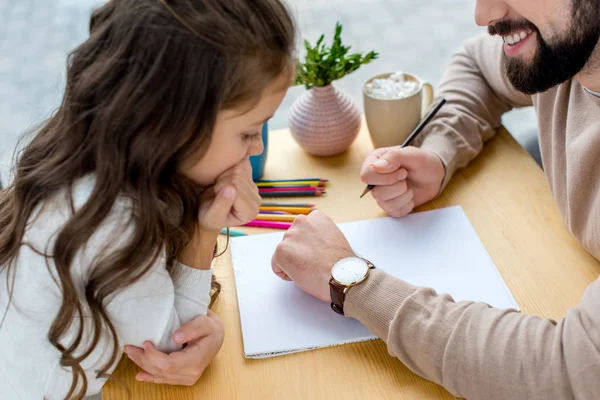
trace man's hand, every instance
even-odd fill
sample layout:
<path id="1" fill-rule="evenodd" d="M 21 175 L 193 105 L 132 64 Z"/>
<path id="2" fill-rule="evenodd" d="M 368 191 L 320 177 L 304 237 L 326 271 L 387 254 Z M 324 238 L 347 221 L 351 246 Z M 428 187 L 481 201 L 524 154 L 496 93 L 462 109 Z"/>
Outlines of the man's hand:
<path id="1" fill-rule="evenodd" d="M 382 209 L 392 217 L 401 217 L 407 215 L 415 208 L 435 198 L 439 193 L 445 174 L 445 168 L 440 158 L 432 152 L 414 147 L 401 148 L 397 147 L 390 147 L 377 149 L 370 153 L 364 162 L 361 171 L 361 180 L 366 184 L 376 185 L 371 194 Z"/>
<path id="2" fill-rule="evenodd" d="M 331 302 L 330 295 L 329 282 L 331 275 L 331 269 L 335 263 L 341 259 L 355 255 L 345 237 L 332 220 L 325 213 L 318 211 L 313 211 L 307 216 L 298 216 L 290 229 L 285 233 L 282 241 L 278 246 L 272 259 L 272 268 L 276 275 L 283 279 L 293 281 L 304 291 L 324 301 Z"/>
<path id="3" fill-rule="evenodd" d="M 224 339 L 224 332 L 222 323 L 218 316 L 209 310 L 207 316 L 200 316 L 184 325 L 174 333 L 175 343 L 186 344 L 183 350 L 168 355 L 157 350 L 151 342 L 144 342 L 144 349 L 133 346 L 125 346 L 124 350 L 128 357 L 143 370 L 136 375 L 136 380 L 161 384 L 191 386 L 195 384 L 202 375 L 204 371 L 220 350 Z"/>

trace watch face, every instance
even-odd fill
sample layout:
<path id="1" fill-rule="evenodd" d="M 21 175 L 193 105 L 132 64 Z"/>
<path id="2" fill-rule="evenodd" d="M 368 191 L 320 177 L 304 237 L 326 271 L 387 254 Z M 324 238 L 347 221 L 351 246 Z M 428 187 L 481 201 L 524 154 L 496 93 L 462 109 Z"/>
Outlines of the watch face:
<path id="1" fill-rule="evenodd" d="M 366 262 L 359 258 L 353 257 L 340 260 L 333 267 L 331 272 L 334 279 L 338 282 L 344 285 L 350 285 L 360 281 L 368 274 L 368 266 Z"/>

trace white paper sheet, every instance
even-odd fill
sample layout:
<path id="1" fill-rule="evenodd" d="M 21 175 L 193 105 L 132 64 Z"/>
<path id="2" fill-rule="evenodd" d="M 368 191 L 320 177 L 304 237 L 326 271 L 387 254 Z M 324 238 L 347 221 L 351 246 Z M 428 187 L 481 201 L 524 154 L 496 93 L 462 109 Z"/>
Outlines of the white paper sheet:
<path id="1" fill-rule="evenodd" d="M 470 300 L 484 302 L 496 308 L 519 308 L 461 207 L 457 206 L 438 210 L 413 214 L 401 219 L 386 218 L 339 224 L 356 253 L 368 259 L 378 268 L 414 285 L 432 287 L 439 293 L 448 293 L 457 301 Z M 271 268 L 271 258 L 277 245 L 282 240 L 283 233 L 269 234 L 232 238 L 231 245 L 245 354 L 246 358 L 262 358 L 353 342 L 375 339 L 374 335 L 358 321 L 335 314 L 327 303 L 322 302 L 302 292 L 294 283 L 284 281 L 275 276 Z"/>

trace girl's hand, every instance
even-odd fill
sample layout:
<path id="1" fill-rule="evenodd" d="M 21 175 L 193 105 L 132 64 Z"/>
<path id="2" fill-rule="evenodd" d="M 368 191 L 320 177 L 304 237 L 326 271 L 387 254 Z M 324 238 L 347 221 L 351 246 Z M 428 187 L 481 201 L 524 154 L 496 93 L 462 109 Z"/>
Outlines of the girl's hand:
<path id="1" fill-rule="evenodd" d="M 252 169 L 248 158 L 245 159 L 219 176 L 214 186 L 207 188 L 202 196 L 199 214 L 199 226 L 201 231 L 210 232 L 219 232 L 222 228 L 227 227 L 244 225 L 254 219 L 258 215 L 261 199 L 258 190 L 252 179 Z"/>
<path id="2" fill-rule="evenodd" d="M 152 382 L 162 384 L 192 386 L 197 382 L 211 362 L 221 349 L 224 339 L 224 330 L 222 322 L 210 309 L 207 316 L 200 316 L 187 323 L 175 332 L 174 337 L 175 342 L 186 346 L 180 351 L 167 354 L 158 351 L 151 342 L 145 342 L 143 348 L 132 346 L 125 346 L 124 350 L 130 359 L 143 370 L 136 375 L 136 381 Z"/>

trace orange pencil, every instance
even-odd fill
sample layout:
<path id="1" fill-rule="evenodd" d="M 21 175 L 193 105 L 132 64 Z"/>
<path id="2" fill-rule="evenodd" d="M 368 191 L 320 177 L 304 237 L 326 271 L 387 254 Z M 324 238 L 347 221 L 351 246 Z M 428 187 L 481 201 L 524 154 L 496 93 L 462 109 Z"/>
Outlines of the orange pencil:
<path id="1" fill-rule="evenodd" d="M 305 214 L 305 215 L 309 214 L 312 210 L 312 208 L 306 207 L 286 207 L 268 206 L 264 206 L 266 207 L 261 206 L 259 211 L 282 211 L 294 214 Z"/>
<path id="2" fill-rule="evenodd" d="M 271 221 L 288 222 L 292 222 L 296 219 L 296 215 L 287 215 L 265 214 L 260 214 L 255 218 L 256 220 Z"/>

